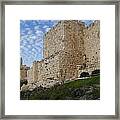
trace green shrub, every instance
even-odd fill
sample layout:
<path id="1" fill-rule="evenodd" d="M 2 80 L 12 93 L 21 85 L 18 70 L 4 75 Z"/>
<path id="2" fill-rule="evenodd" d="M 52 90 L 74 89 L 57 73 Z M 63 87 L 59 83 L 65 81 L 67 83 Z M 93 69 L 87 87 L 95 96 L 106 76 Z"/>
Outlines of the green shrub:
<path id="1" fill-rule="evenodd" d="M 99 89 L 100 81 L 100 76 L 95 76 L 91 77 L 84 79 L 72 81 L 68 83 L 63 84 L 58 86 L 59 85 L 54 86 L 50 88 L 44 88 L 40 86 L 41 87 L 36 88 L 32 91 L 22 92 L 20 93 L 21 97 L 21 99 L 38 100 L 70 100 L 89 99 L 87 100 L 91 99 L 92 100 L 100 98 L 100 87 Z M 90 90 L 90 89 L 92 89 L 91 93 Z"/>

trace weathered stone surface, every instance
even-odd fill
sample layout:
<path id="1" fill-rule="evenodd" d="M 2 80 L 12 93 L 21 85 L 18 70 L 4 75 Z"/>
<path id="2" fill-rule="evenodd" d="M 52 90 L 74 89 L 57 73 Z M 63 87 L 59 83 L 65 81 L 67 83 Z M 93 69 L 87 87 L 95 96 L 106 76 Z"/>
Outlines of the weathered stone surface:
<path id="1" fill-rule="evenodd" d="M 46 83 L 51 80 L 59 81 L 63 81 L 69 79 L 77 78 L 80 74 L 81 73 L 85 71 L 90 73 L 94 70 L 96 69 L 100 69 L 100 23 L 99 21 L 95 21 L 90 27 L 86 28 L 82 22 L 75 20 L 62 20 L 55 26 L 45 34 L 44 39 L 44 48 L 43 52 L 44 56 L 44 59 L 40 61 L 35 61 L 32 66 L 30 70 L 28 71 L 29 81 L 34 83 L 40 81 L 46 81 Z"/>
<path id="2" fill-rule="evenodd" d="M 20 68 L 20 80 L 22 80 L 27 79 L 27 72 L 30 68 L 25 65 L 22 65 L 21 63 Z"/>

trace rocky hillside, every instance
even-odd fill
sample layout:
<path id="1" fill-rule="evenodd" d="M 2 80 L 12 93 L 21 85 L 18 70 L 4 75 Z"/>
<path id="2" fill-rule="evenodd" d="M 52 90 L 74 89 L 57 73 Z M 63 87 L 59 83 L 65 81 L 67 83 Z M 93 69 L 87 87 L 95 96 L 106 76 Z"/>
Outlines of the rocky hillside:
<path id="1" fill-rule="evenodd" d="M 40 87 L 42 86 L 36 88 L 32 91 L 26 90 L 28 91 L 21 91 L 20 94 L 20 99 L 23 100 L 99 100 L 100 98 L 100 76 L 94 76 L 89 78 L 77 80 L 62 84 L 63 85 L 56 85 L 50 88 L 46 88 Z"/>

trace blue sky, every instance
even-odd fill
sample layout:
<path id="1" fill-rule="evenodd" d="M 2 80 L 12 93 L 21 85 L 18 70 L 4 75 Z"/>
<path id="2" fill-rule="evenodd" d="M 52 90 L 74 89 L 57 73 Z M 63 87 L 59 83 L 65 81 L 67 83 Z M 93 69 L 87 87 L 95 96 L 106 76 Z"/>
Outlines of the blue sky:
<path id="1" fill-rule="evenodd" d="M 20 20 L 20 57 L 24 58 L 23 59 L 23 64 L 27 64 L 25 65 L 30 66 L 32 65 L 33 61 L 37 60 L 41 60 L 43 57 L 43 38 L 45 33 L 49 31 L 52 27 L 56 25 L 58 21 L 56 20 Z M 88 26 L 94 21 L 90 20 L 83 20 L 84 23 L 85 21 L 86 26 Z"/>

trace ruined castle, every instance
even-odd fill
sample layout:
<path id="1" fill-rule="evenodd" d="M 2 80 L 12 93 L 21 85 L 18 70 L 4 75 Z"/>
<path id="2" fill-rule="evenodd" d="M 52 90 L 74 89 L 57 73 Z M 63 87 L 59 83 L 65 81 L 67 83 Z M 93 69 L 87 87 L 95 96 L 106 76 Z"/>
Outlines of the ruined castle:
<path id="1" fill-rule="evenodd" d="M 69 79 L 74 79 L 79 77 L 82 72 L 88 72 L 90 75 L 93 70 L 100 69 L 100 21 L 98 20 L 94 21 L 89 27 L 86 27 L 84 23 L 80 21 L 74 20 L 60 20 L 57 25 L 50 29 L 44 36 L 44 44 L 43 51 L 44 59 L 43 59 L 39 61 L 34 61 L 32 66 L 27 72 L 28 83 L 35 83 L 41 81 L 48 81 L 52 80 L 57 81 L 63 81 Z"/>

